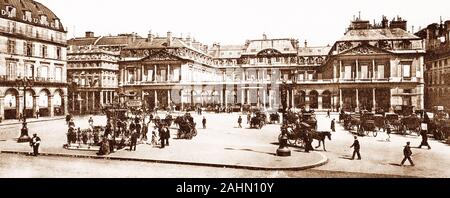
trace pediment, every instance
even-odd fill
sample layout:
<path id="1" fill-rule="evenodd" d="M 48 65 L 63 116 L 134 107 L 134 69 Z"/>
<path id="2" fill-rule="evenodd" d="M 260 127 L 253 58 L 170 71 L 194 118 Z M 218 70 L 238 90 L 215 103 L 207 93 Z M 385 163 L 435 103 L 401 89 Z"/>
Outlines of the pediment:
<path id="1" fill-rule="evenodd" d="M 360 45 L 358 46 L 342 52 L 341 51 L 340 55 L 370 55 L 387 54 L 391 54 L 392 52 L 370 45 L 366 44 L 368 45 Z"/>
<path id="2" fill-rule="evenodd" d="M 146 51 L 145 54 L 146 57 L 143 58 L 142 61 L 178 61 L 183 60 L 183 59 L 164 50 L 160 50 L 156 51 L 152 50 L 150 51 Z"/>

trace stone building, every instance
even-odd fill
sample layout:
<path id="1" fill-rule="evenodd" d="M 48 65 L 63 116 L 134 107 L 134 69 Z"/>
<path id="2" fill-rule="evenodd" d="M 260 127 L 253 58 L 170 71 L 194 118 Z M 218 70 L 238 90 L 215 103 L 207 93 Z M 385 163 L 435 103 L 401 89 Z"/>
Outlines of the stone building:
<path id="1" fill-rule="evenodd" d="M 118 77 L 120 54 L 121 50 L 129 44 L 135 42 L 138 37 L 136 34 L 123 34 L 116 36 L 95 36 L 93 32 L 86 32 L 85 37 L 79 38 L 73 38 L 68 41 L 69 48 L 68 55 L 68 81 L 70 85 L 69 104 L 69 110 L 76 114 L 98 113 L 105 107 L 111 106 L 118 91 L 119 81 Z"/>
<path id="2" fill-rule="evenodd" d="M 38 112 L 40 116 L 49 116 L 64 115 L 67 111 L 66 51 L 66 32 L 58 17 L 53 12 L 43 5 L 32 0 L 0 0 L 0 118 L 5 119 L 17 119 L 21 115 L 28 117 L 35 117 Z M 25 89 L 19 82 L 27 79 L 28 85 Z"/>
<path id="3" fill-rule="evenodd" d="M 428 25 L 427 28 L 423 29 L 416 33 L 416 35 L 424 39 L 427 52 L 425 59 L 425 63 L 426 67 L 425 72 L 426 94 L 425 98 L 427 106 L 426 108 L 430 109 L 435 106 L 444 106 L 446 110 L 450 109 L 450 41 L 450 21 L 446 21 L 439 24 L 435 23 Z"/>

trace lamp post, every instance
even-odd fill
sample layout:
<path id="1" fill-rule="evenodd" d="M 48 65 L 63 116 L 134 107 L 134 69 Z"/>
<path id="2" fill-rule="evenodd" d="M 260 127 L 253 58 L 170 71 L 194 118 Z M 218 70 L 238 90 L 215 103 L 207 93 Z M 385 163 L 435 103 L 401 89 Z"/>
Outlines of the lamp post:
<path id="1" fill-rule="evenodd" d="M 22 115 L 23 115 L 23 121 L 22 125 L 21 134 L 19 138 L 18 139 L 18 143 L 20 143 L 29 142 L 31 138 L 29 137 L 28 132 L 27 124 L 26 119 L 26 92 L 27 88 L 31 88 L 34 86 L 34 82 L 33 79 L 27 77 L 21 78 L 20 76 L 17 80 L 16 78 L 16 84 L 19 89 L 23 88 L 24 104 Z"/>
<path id="2" fill-rule="evenodd" d="M 277 150 L 277 156 L 285 157 L 290 156 L 291 156 L 291 151 L 289 150 L 287 140 L 288 142 L 287 131 L 287 124 L 285 118 L 286 120 L 287 114 L 287 91 L 287 87 L 288 89 L 286 81 L 283 81 L 283 83 L 281 87 L 281 96 L 283 119 L 283 123 L 281 129 L 281 137 L 279 141 L 279 147 Z"/>

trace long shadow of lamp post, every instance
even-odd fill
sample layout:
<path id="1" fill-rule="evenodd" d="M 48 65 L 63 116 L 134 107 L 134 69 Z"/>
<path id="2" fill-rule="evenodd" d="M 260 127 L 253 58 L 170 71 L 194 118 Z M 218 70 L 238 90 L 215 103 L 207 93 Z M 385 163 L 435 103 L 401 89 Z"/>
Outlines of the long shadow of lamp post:
<path id="1" fill-rule="evenodd" d="M 34 85 L 34 81 L 32 78 L 24 77 L 25 78 L 19 77 L 20 78 L 16 79 L 16 86 L 20 89 L 24 88 L 23 89 L 24 103 L 22 115 L 23 115 L 23 121 L 22 125 L 21 134 L 19 138 L 18 139 L 18 143 L 22 143 L 29 142 L 31 139 L 29 135 L 28 136 L 28 131 L 26 119 L 26 91 L 27 89 L 31 89 Z"/>

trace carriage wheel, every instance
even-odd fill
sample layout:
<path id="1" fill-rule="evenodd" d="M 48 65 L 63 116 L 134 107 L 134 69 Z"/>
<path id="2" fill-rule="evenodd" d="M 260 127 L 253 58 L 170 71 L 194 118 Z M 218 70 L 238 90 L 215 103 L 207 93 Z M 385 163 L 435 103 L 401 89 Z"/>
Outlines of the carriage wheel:
<path id="1" fill-rule="evenodd" d="M 305 144 L 302 139 L 300 139 L 300 138 L 296 140 L 295 143 L 296 146 L 303 148 L 305 147 Z"/>
<path id="2" fill-rule="evenodd" d="M 373 136 L 376 137 L 377 137 L 378 133 L 378 131 L 376 130 L 373 131 Z"/>

